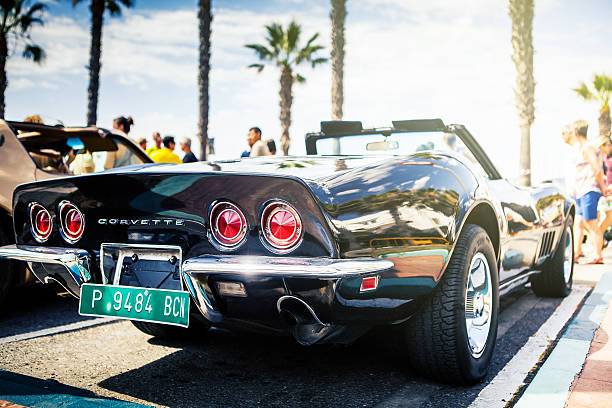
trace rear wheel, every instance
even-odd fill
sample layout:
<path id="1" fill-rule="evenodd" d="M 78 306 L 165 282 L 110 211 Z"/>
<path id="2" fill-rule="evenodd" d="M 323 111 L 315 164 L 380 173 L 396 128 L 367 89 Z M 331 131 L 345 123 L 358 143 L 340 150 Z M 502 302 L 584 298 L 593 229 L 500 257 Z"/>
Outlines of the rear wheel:
<path id="1" fill-rule="evenodd" d="M 485 377 L 495 344 L 498 319 L 498 276 L 497 265 L 491 240 L 483 228 L 472 224 L 466 225 L 456 244 L 454 252 L 441 281 L 430 298 L 426 300 L 420 312 L 407 323 L 404 333 L 405 344 L 411 364 L 420 373 L 440 381 L 456 384 L 472 384 L 479 381 Z"/>
<path id="2" fill-rule="evenodd" d="M 573 230 L 573 219 L 570 215 L 556 251 L 551 259 L 545 263 L 540 273 L 531 277 L 531 286 L 536 296 L 543 297 L 565 297 L 570 293 L 573 282 L 574 259 Z"/>

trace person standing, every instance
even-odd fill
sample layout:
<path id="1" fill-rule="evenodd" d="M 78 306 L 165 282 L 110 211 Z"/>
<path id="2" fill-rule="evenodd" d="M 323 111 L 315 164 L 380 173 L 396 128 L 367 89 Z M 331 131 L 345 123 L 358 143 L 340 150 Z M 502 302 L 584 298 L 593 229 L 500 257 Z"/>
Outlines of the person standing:
<path id="1" fill-rule="evenodd" d="M 137 140 L 138 145 L 145 151 L 147 150 L 147 142 L 145 138 L 143 137 L 142 137 Z"/>
<path id="2" fill-rule="evenodd" d="M 161 163 L 182 163 L 181 159 L 173 152 L 176 145 L 173 136 L 165 136 L 162 141 L 164 147 L 157 151 L 153 153 L 151 157 L 154 162 Z"/>
<path id="3" fill-rule="evenodd" d="M 588 142 L 587 137 L 588 124 L 583 119 L 573 122 L 569 135 L 569 143 L 576 148 L 575 181 L 577 215 L 574 226 L 575 248 L 574 256 L 576 260 L 582 253 L 582 243 L 583 229 L 586 228 L 592 241 L 594 257 L 583 264 L 603 264 L 602 254 L 603 236 L 598 224 L 597 204 L 600 198 L 608 192 L 603 177 L 602 164 L 597 155 L 595 148 Z"/>
<path id="4" fill-rule="evenodd" d="M 119 143 L 116 151 L 111 151 L 107 152 L 104 166 L 105 170 L 132 164 L 132 159 L 134 156 L 132 152 L 128 150 L 124 143 Z M 113 120 L 113 130 L 117 133 L 127 138 L 130 131 L 134 123 L 133 118 L 121 116 Z"/>
<path id="5" fill-rule="evenodd" d="M 150 156 L 154 153 L 162 149 L 162 140 L 161 136 L 159 132 L 154 132 L 152 136 L 154 142 L 154 146 L 149 147 L 151 148 L 146 149 L 146 153 Z"/>
<path id="6" fill-rule="evenodd" d="M 261 130 L 257 127 L 253 127 L 249 129 L 247 141 L 251 149 L 249 157 L 266 156 L 270 154 L 268 147 L 265 142 L 261 141 L 262 134 Z"/>
<path id="7" fill-rule="evenodd" d="M 609 136 L 599 136 L 597 142 L 603 163 L 603 169 L 607 188 L 609 189 L 612 184 L 612 142 Z M 609 200 L 609 197 L 601 197 L 598 204 L 598 211 L 600 212 L 599 223 L 599 227 L 603 235 L 612 223 L 612 201 Z"/>
<path id="8" fill-rule="evenodd" d="M 181 149 L 185 154 L 182 160 L 183 163 L 197 162 L 198 161 L 196 157 L 192 151 L 191 150 L 191 139 L 186 137 L 181 140 L 180 145 Z"/>

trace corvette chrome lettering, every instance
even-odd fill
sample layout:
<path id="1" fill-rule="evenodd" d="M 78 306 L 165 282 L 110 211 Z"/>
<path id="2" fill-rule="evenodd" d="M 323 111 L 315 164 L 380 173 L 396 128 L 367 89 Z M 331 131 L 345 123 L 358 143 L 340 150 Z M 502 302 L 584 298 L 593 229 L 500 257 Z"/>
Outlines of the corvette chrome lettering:
<path id="1" fill-rule="evenodd" d="M 169 225 L 182 226 L 185 224 L 185 220 L 177 219 L 109 219 L 101 218 L 97 220 L 99 225 L 142 225 L 151 226 L 164 225 L 171 226 Z"/>

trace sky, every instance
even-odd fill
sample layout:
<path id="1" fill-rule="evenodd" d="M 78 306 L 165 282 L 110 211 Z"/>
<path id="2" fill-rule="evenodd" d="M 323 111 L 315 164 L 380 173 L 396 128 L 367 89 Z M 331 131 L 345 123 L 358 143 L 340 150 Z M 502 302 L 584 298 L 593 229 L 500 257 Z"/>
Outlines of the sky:
<path id="1" fill-rule="evenodd" d="M 506 178 L 518 177 L 520 129 L 514 99 L 516 72 L 512 62 L 511 23 L 505 0 L 347 0 L 344 88 L 344 120 L 360 120 L 368 127 L 390 126 L 392 120 L 434 118 L 467 126 Z M 115 116 L 132 116 L 136 125 L 129 136 L 149 138 L 154 131 L 177 137 L 191 137 L 197 146 L 198 100 L 197 70 L 198 52 L 197 1 L 138 0 L 117 19 L 105 15 L 97 126 L 110 127 Z M 258 59 L 244 44 L 264 42 L 264 26 L 273 22 L 288 24 L 292 19 L 302 25 L 302 42 L 317 32 L 324 49 L 319 56 L 330 57 L 330 2 L 326 0 L 212 0 L 213 14 L 211 46 L 209 137 L 215 139 L 216 158 L 234 158 L 248 148 L 245 137 L 250 126 L 261 127 L 264 139 L 280 140 L 279 101 L 279 70 L 269 65 L 260 73 L 246 67 Z M 598 132 L 597 120 L 599 109 L 597 103 L 581 101 L 572 90 L 582 81 L 590 81 L 596 72 L 612 75 L 611 26 L 612 1 L 535 0 L 534 28 L 535 121 L 531 127 L 533 181 L 562 177 L 567 149 L 559 137 L 562 126 L 581 118 L 590 122 L 589 138 L 595 138 Z M 41 66 L 20 58 L 20 50 L 15 47 L 7 65 L 6 118 L 19 121 L 34 112 L 50 123 L 60 120 L 67 125 L 84 125 L 86 121 L 90 32 L 90 18 L 87 0 L 73 8 L 70 1 L 48 1 L 45 16 L 46 25 L 33 29 L 30 37 L 44 48 L 48 57 Z M 294 86 L 290 154 L 305 154 L 304 134 L 319 130 L 319 121 L 331 119 L 331 63 L 313 69 L 307 64 L 297 69 L 308 81 Z"/>

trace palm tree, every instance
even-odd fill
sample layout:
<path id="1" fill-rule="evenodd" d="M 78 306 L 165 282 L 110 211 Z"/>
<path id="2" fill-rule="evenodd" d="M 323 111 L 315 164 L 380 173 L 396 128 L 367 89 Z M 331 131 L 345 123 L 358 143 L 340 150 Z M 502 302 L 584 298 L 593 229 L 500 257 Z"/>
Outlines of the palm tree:
<path id="1" fill-rule="evenodd" d="M 94 126 L 97 121 L 97 112 L 100 68 L 102 31 L 104 10 L 108 10 L 111 16 L 121 16 L 121 5 L 128 7 L 132 6 L 132 0 L 91 0 L 90 6 L 92 23 L 91 28 L 91 41 L 89 69 L 88 105 L 87 118 L 87 126 Z M 84 0 L 73 0 L 73 6 L 75 6 Z"/>
<path id="2" fill-rule="evenodd" d="M 344 26 L 346 15 L 346 0 L 331 0 L 332 9 L 330 16 L 332 24 L 331 38 L 332 42 L 331 58 L 332 68 L 332 120 L 341 120 L 343 117 L 343 79 L 344 57 L 345 53 L 344 48 L 345 43 Z"/>
<path id="3" fill-rule="evenodd" d="M 0 9 L 2 20 L 0 23 L 0 118 L 4 119 L 5 111 L 5 92 L 8 84 L 6 72 L 6 62 L 9 56 L 9 41 L 13 39 L 15 40 L 13 44 L 24 44 L 22 56 L 35 62 L 40 63 L 44 60 L 45 56 L 44 50 L 39 46 L 32 42 L 29 33 L 32 27 L 36 24 L 42 25 L 44 21 L 40 18 L 42 11 L 47 7 L 41 3 L 35 3 L 30 6 L 28 0 L 2 0 L 0 3 Z"/>
<path id="4" fill-rule="evenodd" d="M 211 14 L 211 0 L 199 0 L 198 10 L 199 26 L 199 38 L 200 42 L 199 55 L 199 74 L 198 78 L 199 90 L 199 136 L 201 148 L 201 160 L 207 160 L 208 146 L 208 122 L 209 100 L 209 94 L 210 46 L 211 24 L 212 17 Z"/>
<path id="5" fill-rule="evenodd" d="M 517 71 L 515 94 L 516 105 L 519 115 L 519 123 L 521 131 L 520 156 L 519 162 L 521 173 L 519 179 L 520 184 L 527 186 L 531 184 L 530 145 L 530 128 L 534 120 L 534 94 L 535 84 L 533 72 L 533 48 L 532 29 L 534 13 L 534 0 L 509 0 L 509 12 L 512 22 L 512 36 L 511 41 L 513 49 L 512 59 Z"/>
<path id="6" fill-rule="evenodd" d="M 326 62 L 327 58 L 315 58 L 314 54 L 325 47 L 313 44 L 320 34 L 314 34 L 306 43 L 304 47 L 299 46 L 301 27 L 293 21 L 284 29 L 280 24 L 276 23 L 265 26 L 267 32 L 266 45 L 258 44 L 248 44 L 244 46 L 254 50 L 260 61 L 274 64 L 281 70 L 280 83 L 280 105 L 281 139 L 281 148 L 284 155 L 288 154 L 290 144 L 289 129 L 291 122 L 291 107 L 293 98 L 292 89 L 294 81 L 305 83 L 305 78 L 294 71 L 299 65 L 308 61 L 314 69 L 316 65 Z M 263 63 L 250 64 L 248 68 L 255 68 L 260 72 L 265 68 Z"/>
<path id="7" fill-rule="evenodd" d="M 609 102 L 610 96 L 612 92 L 612 77 L 603 74 L 601 75 L 594 75 L 593 84 L 593 89 L 589 88 L 586 83 L 582 82 L 579 86 L 580 87 L 572 89 L 581 97 L 587 101 L 597 101 L 600 103 L 599 128 L 599 134 L 602 136 L 609 136 L 611 129 L 611 118 Z"/>

